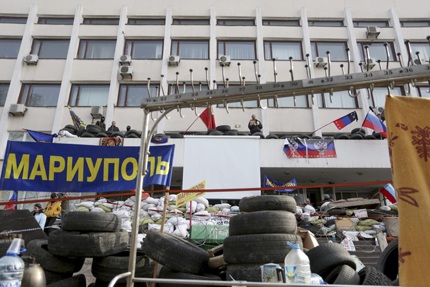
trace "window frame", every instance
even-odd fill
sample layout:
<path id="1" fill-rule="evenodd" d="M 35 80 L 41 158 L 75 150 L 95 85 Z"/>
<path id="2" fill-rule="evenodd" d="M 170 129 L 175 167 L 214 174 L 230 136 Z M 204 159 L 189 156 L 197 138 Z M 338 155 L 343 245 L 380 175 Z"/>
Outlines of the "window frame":
<path id="1" fill-rule="evenodd" d="M 0 24 L 26 24 L 28 17 L 13 17 L 5 16 L 1 16 L 0 19 Z M 1 22 L 1 19 L 15 19 L 24 20 L 26 21 L 22 23 L 18 22 L 19 23 L 15 22 Z"/>
<path id="2" fill-rule="evenodd" d="M 343 43 L 346 51 L 346 48 L 348 48 L 348 46 L 347 42 L 339 41 L 311 41 L 311 46 L 312 48 L 312 43 L 315 43 L 315 49 L 317 53 L 318 54 L 314 56 L 317 57 L 327 57 L 327 55 L 324 51 L 324 55 L 319 55 L 318 47 L 318 43 Z M 342 60 L 335 60 L 331 59 L 332 62 L 346 62 L 347 60 L 348 59 Z M 312 60 L 313 62 L 313 59 Z"/>
<path id="3" fill-rule="evenodd" d="M 208 48 L 208 57 L 206 58 L 182 58 L 181 56 L 181 61 L 182 59 L 187 60 L 209 60 L 210 56 L 210 43 L 209 39 L 171 39 L 171 46 L 170 55 L 174 55 L 173 52 L 173 42 L 177 41 L 177 50 L 176 55 L 180 56 L 179 55 L 180 47 L 180 42 L 197 42 L 195 41 L 207 42 Z"/>
<path id="4" fill-rule="evenodd" d="M 345 27 L 344 22 L 343 20 L 308 20 L 308 26 L 313 27 Z M 340 26 L 334 25 L 315 25 L 310 23 L 338 23 L 342 24 Z"/>
<path id="5" fill-rule="evenodd" d="M 359 106 L 358 97 L 355 97 L 354 99 L 355 107 L 327 107 L 326 102 L 326 96 L 328 97 L 327 100 L 330 101 L 330 93 L 328 92 L 324 92 L 326 93 L 318 93 L 315 95 L 320 95 L 322 100 L 322 107 L 318 107 L 320 108 L 329 109 L 359 109 Z"/>
<path id="6" fill-rule="evenodd" d="M 166 19 L 164 18 L 128 18 L 128 20 L 127 24 L 130 25 L 158 25 L 160 26 L 165 25 Z M 164 22 L 161 24 L 150 24 L 136 23 L 136 21 L 147 21 L 145 20 L 149 21 L 154 20 L 161 20 Z M 130 23 L 133 21 L 135 21 L 135 23 Z"/>
<path id="7" fill-rule="evenodd" d="M 268 19 L 264 20 L 263 18 L 262 25 L 265 26 L 274 26 L 291 27 L 296 27 L 296 26 L 300 27 L 300 20 L 270 20 Z M 290 23 L 294 23 L 297 25 L 281 25 L 271 24 L 271 22 L 278 23 L 283 22 Z M 268 24 L 265 24 L 265 22 L 268 22 Z"/>
<path id="8" fill-rule="evenodd" d="M 418 94 L 420 98 L 428 98 L 426 99 L 430 98 L 430 97 L 430 93 L 427 93 L 425 90 L 424 92 L 428 94 L 429 94 L 429 96 L 427 97 L 423 97 L 422 94 L 423 94 L 421 90 L 424 89 L 430 90 L 428 89 L 430 89 L 429 86 L 416 86 L 417 90 L 416 88 Z"/>
<path id="9" fill-rule="evenodd" d="M 224 53 L 226 50 L 226 42 L 253 42 L 254 44 L 254 58 L 252 59 L 231 59 L 234 60 L 256 60 L 257 58 L 257 53 L 256 48 L 257 50 L 256 44 L 256 40 L 217 40 L 217 58 L 215 59 L 219 60 L 219 55 L 220 57 L 219 50 L 219 43 L 222 42 L 224 43 Z M 225 53 L 224 55 L 226 55 Z"/>
<path id="10" fill-rule="evenodd" d="M 130 40 L 132 42 L 131 47 L 130 53 L 130 57 L 133 59 L 140 60 L 159 60 L 163 59 L 164 47 L 164 39 L 126 39 L 124 46 L 123 55 L 126 55 L 127 44 Z M 161 56 L 160 58 L 134 58 L 133 54 L 134 42 L 134 41 L 138 41 L 151 42 L 161 41 L 162 45 Z"/>
<path id="11" fill-rule="evenodd" d="M 66 58 L 40 58 L 40 52 L 42 48 L 43 42 L 46 41 L 50 42 L 55 41 L 69 41 L 69 46 L 70 44 L 70 39 L 47 39 L 33 38 L 31 49 L 30 52 L 31 50 L 30 54 L 35 54 L 41 59 L 55 60 L 56 59 L 67 59 L 68 50 L 65 57 Z M 41 41 L 38 52 L 36 53 L 34 53 L 34 49 L 35 41 Z M 69 47 L 66 48 L 69 49 Z"/>
<path id="12" fill-rule="evenodd" d="M 117 101 L 116 107 L 128 107 L 133 108 L 138 107 L 140 106 L 130 106 L 126 105 L 129 91 L 129 86 L 141 86 L 145 89 L 147 89 L 147 83 L 135 83 L 133 84 L 129 83 L 125 84 L 123 83 L 119 85 Z M 123 87 L 124 85 L 126 88 L 125 96 L 124 101 L 125 105 L 120 105 L 121 88 Z M 153 87 L 156 89 L 157 86 L 158 88 L 158 93 L 162 92 L 161 91 L 160 83 L 156 84 L 150 84 L 150 88 Z M 150 95 L 158 97 L 160 95 Z"/>
<path id="13" fill-rule="evenodd" d="M 181 83 L 179 83 L 179 92 L 176 85 L 176 83 L 168 83 L 168 95 L 173 94 L 182 94 L 183 92 L 183 82 Z M 200 92 L 199 82 L 196 84 L 194 84 L 194 87 L 196 92 Z M 202 82 L 202 92 L 205 91 L 210 90 L 208 89 L 203 89 L 203 87 L 207 87 L 207 84 Z M 191 87 L 191 83 L 187 82 L 186 81 L 186 86 L 189 87 Z"/>
<path id="14" fill-rule="evenodd" d="M 7 91 L 4 99 L 6 102 L 8 91 L 10 86 L 10 82 L 0 82 L 0 86 L 7 85 Z M 1 103 L 1 97 L 0 100 L 0 107 L 2 107 L 5 105 Z"/>
<path id="15" fill-rule="evenodd" d="M 429 42 L 421 42 L 413 41 L 415 42 L 410 42 L 411 48 L 413 51 L 413 49 L 412 45 L 416 44 L 420 44 L 429 45 Z M 430 61 L 430 59 L 426 58 L 428 59 L 424 58 L 421 54 L 420 56 L 423 61 L 424 59 L 424 62 L 430 63 L 429 59 Z M 416 54 L 412 51 L 414 56 L 415 54 L 416 56 Z M 416 59 L 418 58 L 414 58 L 414 60 Z M 430 50 L 429 53 L 430 55 Z"/>
<path id="16" fill-rule="evenodd" d="M 372 90 L 370 96 L 370 99 L 367 99 L 372 101 L 372 107 L 376 107 L 374 98 L 374 94 Z M 400 88 L 401 94 L 401 96 L 405 96 L 405 90 L 403 86 L 396 86 L 393 88 Z M 368 103 L 367 101 L 366 103 Z"/>
<path id="17" fill-rule="evenodd" d="M 116 39 L 83 39 L 81 38 L 79 42 L 79 44 L 76 59 L 93 60 L 110 60 L 114 59 L 114 55 L 112 58 L 88 58 L 86 57 L 88 45 L 88 41 L 115 41 L 115 50 L 116 48 Z M 83 58 L 79 58 L 80 51 L 81 49 L 81 45 L 82 41 L 86 41 L 84 57 Z"/>
<path id="18" fill-rule="evenodd" d="M 20 42 L 20 46 L 19 44 L 20 48 L 22 43 L 22 38 L 0 38 L 0 40 L 19 40 Z M 0 57 L 0 59 L 17 59 L 19 53 L 19 49 L 16 57 Z"/>
<path id="19" fill-rule="evenodd" d="M 24 103 L 21 104 L 24 104 L 26 106 L 28 106 L 28 102 L 30 98 L 29 96 L 31 89 L 32 86 L 56 86 L 61 87 L 61 83 L 57 84 L 47 83 L 22 83 L 20 92 L 17 103 L 21 103 L 21 101 L 23 95 L 24 89 L 24 88 L 27 84 L 29 87 L 27 94 L 26 102 Z M 38 107 L 42 108 L 51 107 L 57 107 L 57 103 L 56 102 L 54 106 L 29 106 L 32 107 Z M 58 99 L 59 95 L 58 95 L 57 100 L 58 102 Z M 60 90 L 59 91 L 60 93 Z"/>
<path id="20" fill-rule="evenodd" d="M 70 90 L 68 102 L 68 105 L 72 107 L 91 107 L 89 106 L 85 106 L 77 105 L 75 104 L 79 101 L 79 97 L 81 92 L 81 87 L 84 86 L 105 86 L 109 87 L 111 85 L 109 84 L 99 84 L 101 83 L 95 84 L 88 83 L 82 84 L 76 83 L 72 83 Z M 74 104 L 71 104 L 72 95 L 74 86 L 79 86 L 77 95 L 76 96 L 76 100 Z M 109 96 L 109 90 L 108 92 L 108 98 Z"/>
<path id="21" fill-rule="evenodd" d="M 119 25 L 120 18 L 100 18 L 84 17 L 83 20 L 82 24 L 87 25 Z M 110 24 L 102 23 L 92 23 L 93 20 L 118 20 L 118 23 L 108 23 Z M 90 23 L 86 23 L 87 19 L 89 22 Z"/>
<path id="22" fill-rule="evenodd" d="M 266 55 L 266 43 L 270 43 L 270 52 L 271 58 L 269 59 L 264 58 L 266 59 L 264 60 L 272 60 L 273 58 L 272 42 L 279 43 L 298 43 L 300 46 L 301 58 L 299 59 L 294 59 L 293 57 L 293 61 L 301 61 L 304 59 L 304 55 L 303 51 L 302 42 L 298 41 L 280 41 L 264 40 L 263 43 L 264 51 L 264 55 Z M 275 59 L 278 61 L 289 61 L 289 59 Z"/>
<path id="23" fill-rule="evenodd" d="M 210 19 L 206 18 L 198 19 L 189 19 L 173 18 L 172 21 L 172 25 L 192 25 L 201 26 L 210 25 Z M 198 23 L 200 24 L 192 23 L 182 24 L 181 21 L 191 21 L 189 22 L 196 21 L 207 21 L 207 23 L 203 24 Z M 180 23 L 175 23 L 175 21 L 177 21 Z"/>
<path id="24" fill-rule="evenodd" d="M 413 20 L 409 21 L 407 20 L 403 20 L 405 21 L 400 21 L 401 27 L 407 28 L 411 27 L 409 28 L 421 28 L 430 27 L 430 20 Z M 427 26 L 419 26 L 421 25 L 413 26 L 415 25 L 409 26 L 404 26 L 404 23 L 427 23 Z"/>
<path id="25" fill-rule="evenodd" d="M 365 28 L 371 26 L 376 26 L 380 28 L 389 28 L 389 21 L 387 20 L 380 20 L 382 21 L 376 20 L 357 20 L 353 21 L 353 27 L 356 28 Z M 384 26 L 374 25 L 372 25 L 360 26 L 360 23 L 377 23 L 377 22 L 381 23 L 385 23 Z"/>
<path id="26" fill-rule="evenodd" d="M 307 106 L 305 107 L 293 107 L 295 106 L 289 107 L 284 107 L 278 106 L 279 102 L 278 101 L 278 105 L 274 99 L 267 99 L 267 107 L 270 108 L 290 109 L 294 108 L 295 109 L 307 109 L 312 108 L 312 105 L 310 103 L 309 96 L 312 96 L 310 95 L 299 95 L 301 96 L 305 96 L 306 98 L 306 102 Z M 271 105 L 270 100 L 273 100 L 273 105 Z M 316 93 L 315 95 L 317 95 Z"/>
<path id="27" fill-rule="evenodd" d="M 394 48 L 394 43 L 392 42 L 368 42 L 364 41 L 366 42 L 357 42 L 357 44 L 361 46 L 361 50 L 363 54 L 364 58 L 363 60 L 365 60 L 366 56 L 366 52 L 364 46 L 368 45 L 369 44 L 379 43 L 380 44 L 388 43 L 391 48 L 390 61 L 391 63 L 391 61 L 395 62 L 398 61 L 396 52 Z M 386 59 L 375 59 L 377 60 L 381 60 L 381 62 L 386 62 Z"/>
<path id="28" fill-rule="evenodd" d="M 39 17 L 38 20 L 37 24 L 52 25 L 73 25 L 74 19 L 75 18 L 68 18 L 70 17 L 64 18 L 57 17 L 59 18 L 53 17 Z M 71 23 L 47 23 L 48 19 L 49 20 L 52 19 L 58 20 L 59 19 L 70 20 L 73 22 Z M 42 23 L 43 21 L 41 20 L 44 20 L 44 23 Z"/>
<path id="29" fill-rule="evenodd" d="M 255 18 L 253 19 L 227 19 L 219 18 L 221 19 L 217 19 L 217 21 L 216 25 L 219 26 L 256 26 L 255 23 Z M 225 24 L 225 21 L 239 22 L 242 21 L 251 21 L 254 23 L 251 25 L 229 25 Z M 222 22 L 223 22 L 224 20 L 224 23 L 219 23 Z"/>

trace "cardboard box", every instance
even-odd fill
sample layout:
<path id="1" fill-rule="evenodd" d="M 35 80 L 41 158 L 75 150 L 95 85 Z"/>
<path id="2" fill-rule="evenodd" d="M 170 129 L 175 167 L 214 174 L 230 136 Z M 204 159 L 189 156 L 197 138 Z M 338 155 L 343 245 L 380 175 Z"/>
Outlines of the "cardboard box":
<path id="1" fill-rule="evenodd" d="M 317 246 L 319 246 L 319 244 L 314 234 L 311 232 L 305 229 L 298 227 L 297 230 L 296 234 L 300 236 L 302 239 L 303 243 L 303 247 L 307 249 L 311 249 Z"/>
<path id="2" fill-rule="evenodd" d="M 356 231 L 354 227 L 354 223 L 350 220 L 348 219 L 344 219 L 346 220 L 338 220 L 335 222 L 336 228 L 336 232 L 337 230 L 338 235 L 342 236 L 343 235 L 343 231 Z"/>

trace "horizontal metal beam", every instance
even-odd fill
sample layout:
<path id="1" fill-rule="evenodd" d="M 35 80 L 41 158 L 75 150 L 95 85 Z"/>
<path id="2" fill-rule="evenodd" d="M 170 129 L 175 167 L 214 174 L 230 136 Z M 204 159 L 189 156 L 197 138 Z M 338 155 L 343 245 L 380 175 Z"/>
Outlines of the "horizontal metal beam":
<path id="1" fill-rule="evenodd" d="M 430 65 L 416 65 L 414 66 L 385 70 L 381 70 L 352 74 L 301 80 L 263 84 L 258 85 L 238 86 L 213 90 L 208 90 L 164 96 L 148 98 L 143 99 L 141 107 L 150 111 L 164 110 L 171 107 L 188 108 L 196 106 L 205 106 L 215 104 L 220 104 L 234 102 L 258 100 L 279 97 L 277 98 L 324 93 L 354 89 L 369 88 L 372 84 L 375 87 L 387 87 L 391 85 L 401 85 L 418 82 L 427 81 L 430 79 Z"/>

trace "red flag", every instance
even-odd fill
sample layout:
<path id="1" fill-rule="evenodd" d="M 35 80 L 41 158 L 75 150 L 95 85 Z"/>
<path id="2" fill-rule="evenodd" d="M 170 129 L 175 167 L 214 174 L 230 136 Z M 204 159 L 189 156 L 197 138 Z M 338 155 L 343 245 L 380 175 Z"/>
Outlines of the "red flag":
<path id="1" fill-rule="evenodd" d="M 199 117 L 200 117 L 207 127 L 209 129 L 216 129 L 216 126 L 214 116 L 212 110 L 212 108 L 206 108 L 201 114 Z"/>

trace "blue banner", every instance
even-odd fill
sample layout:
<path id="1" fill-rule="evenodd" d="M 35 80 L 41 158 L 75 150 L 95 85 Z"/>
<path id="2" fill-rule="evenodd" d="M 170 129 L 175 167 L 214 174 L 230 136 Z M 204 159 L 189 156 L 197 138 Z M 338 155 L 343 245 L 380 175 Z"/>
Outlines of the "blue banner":
<path id="1" fill-rule="evenodd" d="M 295 178 L 293 179 L 289 182 L 285 184 L 281 183 L 270 178 L 266 175 L 265 176 L 264 183 L 264 187 L 290 187 L 297 186 L 297 183 Z M 290 192 L 296 190 L 294 189 L 279 189 L 281 190 L 276 190 L 274 191 L 283 192 Z"/>
<path id="2" fill-rule="evenodd" d="M 30 130 L 26 129 L 26 130 L 28 133 L 36 142 L 51 143 L 53 142 L 53 138 L 58 136 L 55 134 L 50 134 L 37 131 Z"/>
<path id="3" fill-rule="evenodd" d="M 0 190 L 44 191 L 49 192 L 101 192 L 118 191 L 135 189 L 137 176 L 139 147 L 126 147 L 92 146 L 85 145 L 40 143 L 8 141 L 0 182 Z M 150 155 L 148 160 L 147 173 L 143 181 L 143 187 L 153 184 L 170 186 L 173 165 L 174 145 L 150 146 Z"/>

